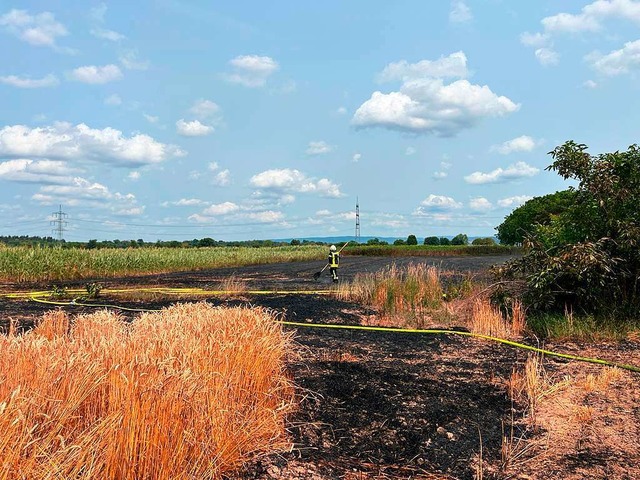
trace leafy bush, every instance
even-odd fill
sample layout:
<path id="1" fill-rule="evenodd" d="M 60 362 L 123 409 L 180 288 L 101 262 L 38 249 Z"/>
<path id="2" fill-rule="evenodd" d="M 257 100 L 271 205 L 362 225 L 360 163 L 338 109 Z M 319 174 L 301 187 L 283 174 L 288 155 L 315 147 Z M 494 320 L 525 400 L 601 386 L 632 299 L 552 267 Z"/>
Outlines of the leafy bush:
<path id="1" fill-rule="evenodd" d="M 451 241 L 451 245 L 468 245 L 468 236 L 465 234 L 460 234 L 456 235 Z"/>
<path id="2" fill-rule="evenodd" d="M 496 243 L 494 239 L 490 237 L 485 237 L 487 238 L 477 238 L 472 241 L 472 245 L 485 245 L 483 246 L 492 245 L 496 245 Z"/>
<path id="3" fill-rule="evenodd" d="M 552 217 L 547 224 L 537 224 L 525 238 L 525 256 L 506 264 L 501 275 L 520 278 L 524 281 L 523 300 L 534 309 L 563 311 L 567 309 L 608 316 L 616 315 L 627 316 L 637 315 L 637 310 L 640 305 L 640 204 L 640 148 L 634 144 L 625 152 L 606 153 L 595 156 L 588 154 L 586 145 L 569 141 L 550 152 L 554 161 L 547 169 L 555 171 L 563 178 L 577 181 L 578 185 L 569 189 L 573 200 L 564 211 Z"/>
<path id="4" fill-rule="evenodd" d="M 439 244 L 444 246 L 451 245 L 451 241 L 446 237 L 440 237 L 439 242 Z"/>
<path id="5" fill-rule="evenodd" d="M 440 241 L 439 237 L 433 236 L 429 237 L 426 237 L 424 240 L 424 245 L 440 245 Z"/>
<path id="6" fill-rule="evenodd" d="M 408 236 L 406 242 L 407 245 L 416 245 L 418 244 L 417 239 L 415 235 L 412 234 Z"/>

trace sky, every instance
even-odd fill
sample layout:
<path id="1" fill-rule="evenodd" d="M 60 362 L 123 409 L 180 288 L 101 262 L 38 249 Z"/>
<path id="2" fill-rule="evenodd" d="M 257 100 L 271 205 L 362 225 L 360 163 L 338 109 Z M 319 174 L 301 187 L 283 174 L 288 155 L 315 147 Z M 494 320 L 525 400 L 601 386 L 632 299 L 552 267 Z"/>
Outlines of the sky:
<path id="1" fill-rule="evenodd" d="M 53 211 L 65 212 L 65 240 L 113 239 L 180 240 L 209 237 L 222 241 L 355 235 L 355 203 L 359 203 L 360 235 L 405 238 L 409 236 L 490 236 L 510 211 L 530 198 L 568 188 L 569 184 L 545 168 L 553 161 L 548 152 L 570 139 L 588 145 L 591 154 L 622 150 L 640 140 L 640 1 L 622 0 L 516 2 L 504 0 L 369 0 L 302 2 L 142 0 L 102 2 L 61 0 L 0 2 L 0 235 L 53 235 Z"/>

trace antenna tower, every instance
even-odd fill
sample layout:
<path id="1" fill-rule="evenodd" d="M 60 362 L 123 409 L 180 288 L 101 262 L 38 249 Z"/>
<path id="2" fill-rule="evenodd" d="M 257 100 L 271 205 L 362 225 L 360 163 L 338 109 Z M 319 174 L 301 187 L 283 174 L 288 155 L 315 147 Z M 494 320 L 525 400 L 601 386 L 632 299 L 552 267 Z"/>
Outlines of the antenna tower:
<path id="1" fill-rule="evenodd" d="M 356 214 L 355 235 L 355 241 L 360 244 L 360 225 L 359 204 L 358 199 L 357 197 L 356 204 Z"/>
<path id="2" fill-rule="evenodd" d="M 52 228 L 52 233 L 56 234 L 57 241 L 63 241 L 63 234 L 66 229 L 67 223 L 66 219 L 68 214 L 62 212 L 62 208 L 60 204 L 59 211 L 51 213 L 55 220 L 50 221 L 50 224 L 56 228 Z"/>

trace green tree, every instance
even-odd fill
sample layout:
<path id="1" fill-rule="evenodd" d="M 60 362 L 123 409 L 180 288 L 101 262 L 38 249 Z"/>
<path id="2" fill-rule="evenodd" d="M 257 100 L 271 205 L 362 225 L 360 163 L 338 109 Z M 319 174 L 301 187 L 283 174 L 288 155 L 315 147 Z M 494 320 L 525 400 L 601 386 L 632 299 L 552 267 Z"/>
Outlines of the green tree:
<path id="1" fill-rule="evenodd" d="M 565 190 L 543 196 L 534 198 L 529 200 L 519 207 L 512 211 L 496 229 L 498 238 L 501 244 L 516 245 L 522 244 L 526 236 L 531 234 L 537 225 L 549 225 L 553 219 L 567 210 L 575 202 L 575 192 L 571 190 Z"/>
<path id="2" fill-rule="evenodd" d="M 393 243 L 393 245 L 406 245 L 406 244 L 405 240 L 401 239 L 396 239 Z"/>
<path id="3" fill-rule="evenodd" d="M 483 246 L 491 246 L 496 245 L 496 243 L 494 239 L 490 237 L 485 237 L 487 238 L 477 238 L 472 241 L 472 245 Z"/>
<path id="4" fill-rule="evenodd" d="M 424 240 L 424 245 L 440 245 L 440 241 L 439 237 L 433 236 L 429 237 L 426 237 Z"/>
<path id="5" fill-rule="evenodd" d="M 469 241 L 468 240 L 468 236 L 465 234 L 459 233 L 461 234 L 456 235 L 451 241 L 451 245 L 468 245 Z"/>
<path id="6" fill-rule="evenodd" d="M 412 234 L 411 234 L 407 237 L 406 244 L 409 245 L 417 245 L 418 243 L 416 236 Z"/>
<path id="7" fill-rule="evenodd" d="M 446 237 L 440 237 L 439 244 L 445 246 L 451 245 L 451 241 Z"/>
<path id="8" fill-rule="evenodd" d="M 569 141 L 550 152 L 554 162 L 546 169 L 557 172 L 563 179 L 576 181 L 578 185 L 569 189 L 574 201 L 561 213 L 555 216 L 546 224 L 538 224 L 525 239 L 526 250 L 524 256 L 507 264 L 503 271 L 505 275 L 515 275 L 525 281 L 525 301 L 534 308 L 563 310 L 567 307 L 597 314 L 636 315 L 640 304 L 640 185 L 640 148 L 636 145 L 630 146 L 627 151 L 601 154 L 596 156 L 588 155 L 586 145 Z"/>

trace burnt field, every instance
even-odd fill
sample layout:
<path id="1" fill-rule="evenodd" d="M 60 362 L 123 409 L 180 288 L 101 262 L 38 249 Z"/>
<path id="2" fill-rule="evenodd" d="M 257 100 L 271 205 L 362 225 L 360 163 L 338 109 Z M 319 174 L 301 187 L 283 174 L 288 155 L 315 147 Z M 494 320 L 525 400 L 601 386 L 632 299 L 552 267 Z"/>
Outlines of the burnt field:
<path id="1" fill-rule="evenodd" d="M 587 379 L 600 378 L 602 367 L 545 358 L 543 363 L 548 394 L 540 396 L 536 424 L 532 425 L 527 403 L 519 400 L 508 389 L 514 371 L 522 370 L 529 356 L 527 352 L 484 341 L 452 335 L 425 335 L 321 329 L 301 326 L 295 329 L 296 350 L 290 353 L 289 370 L 300 400 L 298 410 L 288 418 L 288 429 L 294 448 L 289 452 L 260 457 L 243 468 L 233 479 L 290 479 L 433 478 L 456 479 L 495 478 L 638 478 L 640 431 L 640 376 L 624 371 L 600 388 L 587 388 Z M 285 319 L 294 322 L 363 325 L 373 324 L 377 312 L 370 307 L 320 294 L 280 292 L 325 290 L 331 286 L 327 269 L 317 281 L 312 275 L 324 266 L 321 262 L 299 262 L 104 280 L 104 288 L 153 286 L 216 289 L 229 277 L 243 283 L 247 290 L 238 294 L 206 297 L 206 301 L 215 305 L 252 305 L 266 307 Z M 431 258 L 343 257 L 340 269 L 340 282 L 351 282 L 357 273 L 376 272 L 393 263 L 399 267 L 418 262 L 431 264 L 481 282 L 489 280 L 488 266 L 505 261 L 507 257 L 445 257 Z M 598 345 L 567 342 L 546 346 L 560 351 L 628 363 L 640 363 L 637 341 Z M 0 320 L 4 329 L 11 320 L 24 330 L 52 306 L 24 300 L 9 300 L 0 296 Z M 134 308 L 161 308 L 177 301 L 204 300 L 200 297 L 109 296 L 108 291 L 98 302 Z M 94 311 L 87 306 L 64 307 L 73 314 Z M 51 285 L 19 285 L 19 290 L 46 289 Z M 126 321 L 135 318 L 136 312 L 121 312 Z M 3 290 L 18 289 L 16 285 L 3 285 Z M 83 287 L 77 281 L 64 287 Z M 260 294 L 247 293 L 254 290 L 267 291 Z"/>

